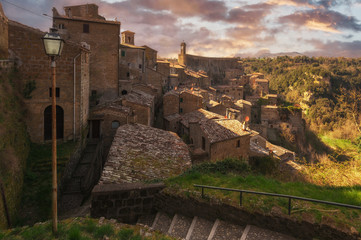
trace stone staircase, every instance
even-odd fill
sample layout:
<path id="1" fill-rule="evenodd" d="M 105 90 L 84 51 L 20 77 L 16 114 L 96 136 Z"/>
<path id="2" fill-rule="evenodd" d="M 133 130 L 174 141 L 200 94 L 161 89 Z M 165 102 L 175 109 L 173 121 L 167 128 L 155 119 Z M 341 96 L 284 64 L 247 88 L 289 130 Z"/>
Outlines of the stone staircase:
<path id="1" fill-rule="evenodd" d="M 60 213 L 64 213 L 71 209 L 79 207 L 83 202 L 85 197 L 87 197 L 82 190 L 82 183 L 87 173 L 91 167 L 91 160 L 95 152 L 97 146 L 97 142 L 89 142 L 84 150 L 81 158 L 72 175 L 71 180 L 66 183 L 60 199 L 59 206 Z"/>
<path id="2" fill-rule="evenodd" d="M 195 216 L 192 218 L 177 214 L 173 215 L 169 215 L 163 212 L 159 212 L 155 215 L 141 216 L 138 220 L 137 224 L 146 225 L 154 229 L 176 238 L 190 240 L 267 240 L 295 240 L 295 238 L 276 232 L 250 225 L 244 226 L 237 225 L 217 219 L 214 221 L 209 220 Z"/>

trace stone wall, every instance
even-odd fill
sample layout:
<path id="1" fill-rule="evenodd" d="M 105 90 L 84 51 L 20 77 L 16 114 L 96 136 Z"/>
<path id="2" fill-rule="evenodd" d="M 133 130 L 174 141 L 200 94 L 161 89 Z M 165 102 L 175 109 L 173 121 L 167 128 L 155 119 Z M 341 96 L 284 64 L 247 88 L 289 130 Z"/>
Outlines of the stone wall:
<path id="1" fill-rule="evenodd" d="M 48 57 L 45 53 L 41 38 L 46 34 L 40 31 L 13 21 L 9 21 L 9 48 L 13 51 L 16 58 L 19 71 L 21 76 L 18 80 L 19 88 L 23 89 L 32 82 L 35 82 L 35 88 L 24 101 L 27 109 L 27 116 L 26 121 L 30 137 L 33 142 L 44 142 L 44 110 L 51 105 L 50 88 L 52 87 L 50 61 Z M 61 57 L 57 59 L 56 78 L 57 87 L 60 93 L 56 103 L 64 110 L 64 130 L 63 135 L 65 140 L 74 139 L 74 122 L 75 124 L 75 137 L 79 137 L 82 129 L 86 126 L 89 112 L 89 59 L 88 52 L 76 45 L 65 43 Z M 74 93 L 74 58 L 76 63 L 75 96 Z M 75 110 L 74 107 L 74 97 L 75 99 Z"/>
<path id="2" fill-rule="evenodd" d="M 298 239 L 312 239 L 316 238 L 323 239 L 335 239 L 339 240 L 350 239 L 359 239 L 359 234 L 349 232 L 345 232 L 331 227 L 327 220 L 323 223 L 319 224 L 313 223 L 313 220 L 298 220 L 287 215 L 280 213 L 277 210 L 266 215 L 256 210 L 250 212 L 239 207 L 231 206 L 223 203 L 218 200 L 211 201 L 202 199 L 199 197 L 186 196 L 188 197 L 162 192 L 156 196 L 155 207 L 158 211 L 162 211 L 172 215 L 177 213 L 187 216 L 191 218 L 195 216 L 201 217 L 212 221 L 219 219 L 239 225 L 253 225 L 290 235 L 292 235 Z"/>
<path id="3" fill-rule="evenodd" d="M 201 70 L 205 71 L 212 81 L 212 84 L 218 83 L 222 83 L 226 75 L 226 71 L 229 69 L 238 69 L 240 68 L 240 64 L 238 63 L 239 59 L 237 58 L 219 58 L 205 57 L 186 54 L 185 56 L 181 56 L 181 58 L 185 58 L 185 62 L 187 67 L 188 67 L 195 71 Z"/>
<path id="4" fill-rule="evenodd" d="M 203 97 L 200 95 L 193 94 L 189 92 L 185 92 L 185 91 L 180 94 L 180 101 L 179 105 L 180 109 L 180 113 L 184 114 L 187 113 L 191 112 L 200 108 L 202 108 Z"/>
<path id="5" fill-rule="evenodd" d="M 222 160 L 228 157 L 236 158 L 241 159 L 239 158 L 248 159 L 249 153 L 250 139 L 249 135 L 245 135 L 240 137 L 224 141 L 211 144 L 210 149 L 210 160 L 213 161 Z M 239 146 L 238 148 L 238 144 L 239 142 Z"/>
<path id="6" fill-rule="evenodd" d="M 179 104 L 180 106 L 179 100 L 179 96 L 178 96 L 174 94 L 165 94 L 163 98 L 163 116 L 168 116 L 174 114 L 179 113 Z"/>
<path id="7" fill-rule="evenodd" d="M 268 121 L 269 123 L 275 121 L 279 121 L 280 119 L 278 108 L 277 106 L 266 105 L 261 107 L 261 122 Z"/>
<path id="8" fill-rule="evenodd" d="M 151 109 L 150 107 L 136 103 L 130 102 L 126 100 L 123 100 L 122 103 L 123 106 L 130 107 L 134 112 L 136 116 L 136 123 L 138 123 L 149 126 L 152 126 L 154 121 L 154 114 L 152 114 Z"/>
<path id="9" fill-rule="evenodd" d="M 118 76 L 119 54 L 119 46 L 120 22 L 107 21 L 101 20 L 97 21 L 96 18 L 93 22 L 90 18 L 86 20 L 67 18 L 54 15 L 54 24 L 57 26 L 62 23 L 65 28 L 58 31 L 66 41 L 70 41 L 78 43 L 85 42 L 89 44 L 91 49 L 90 64 L 90 74 L 91 78 L 90 85 L 90 91 L 97 91 L 103 100 L 112 99 L 118 96 Z M 89 24 L 89 33 L 83 33 L 83 24 Z"/>
<path id="10" fill-rule="evenodd" d="M 138 216 L 155 213 L 154 204 L 155 195 L 165 187 L 164 183 L 153 184 L 131 183 L 125 183 L 123 184 L 110 184 L 96 185 L 93 190 L 91 196 L 91 217 L 100 218 L 98 217 L 112 218 L 127 223 L 136 223 Z"/>
<path id="11" fill-rule="evenodd" d="M 3 11 L 1 3 L 0 4 L 0 59 L 8 59 L 8 20 Z"/>

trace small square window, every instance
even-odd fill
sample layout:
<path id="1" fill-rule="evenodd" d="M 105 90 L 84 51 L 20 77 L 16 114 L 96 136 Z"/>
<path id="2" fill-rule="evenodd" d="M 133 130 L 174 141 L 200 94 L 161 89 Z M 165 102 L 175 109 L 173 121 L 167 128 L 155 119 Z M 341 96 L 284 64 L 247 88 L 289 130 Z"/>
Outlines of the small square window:
<path id="1" fill-rule="evenodd" d="M 127 77 L 130 77 L 130 73 L 128 71 L 127 73 Z"/>
<path id="2" fill-rule="evenodd" d="M 181 109 L 180 107 L 180 113 L 184 112 L 183 111 L 182 107 Z"/>
<path id="3" fill-rule="evenodd" d="M 120 125 L 119 121 L 113 121 L 111 124 L 111 128 L 113 129 L 117 129 Z"/>
<path id="4" fill-rule="evenodd" d="M 142 67 L 142 64 L 139 64 L 139 69 L 143 68 Z"/>
<path id="5" fill-rule="evenodd" d="M 126 56 L 126 51 L 125 50 L 121 50 L 121 55 L 122 57 Z"/>
<path id="6" fill-rule="evenodd" d="M 90 32 L 89 29 L 89 24 L 83 24 L 83 33 L 89 33 Z"/>
<path id="7" fill-rule="evenodd" d="M 183 102 L 183 98 L 180 98 L 180 102 Z"/>
<path id="8" fill-rule="evenodd" d="M 240 140 L 237 140 L 237 142 L 236 147 L 239 148 L 240 148 Z"/>
<path id="9" fill-rule="evenodd" d="M 65 29 L 64 23 L 63 25 L 62 23 L 58 25 L 58 29 Z"/>
<path id="10" fill-rule="evenodd" d="M 56 97 L 59 98 L 60 96 L 60 89 L 58 88 L 56 88 Z M 52 97 L 52 88 L 49 88 L 49 97 Z"/>
<path id="11" fill-rule="evenodd" d="M 97 95 L 97 91 L 96 90 L 92 90 L 91 92 L 91 96 L 96 96 Z"/>

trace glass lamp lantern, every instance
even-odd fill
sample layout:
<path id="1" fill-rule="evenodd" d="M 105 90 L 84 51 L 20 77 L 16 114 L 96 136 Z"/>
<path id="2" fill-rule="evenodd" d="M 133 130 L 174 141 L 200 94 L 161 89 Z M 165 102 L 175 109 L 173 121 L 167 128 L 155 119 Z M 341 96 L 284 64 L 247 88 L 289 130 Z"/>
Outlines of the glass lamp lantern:
<path id="1" fill-rule="evenodd" d="M 53 57 L 60 56 L 63 48 L 64 42 L 64 41 L 58 33 L 54 32 L 49 32 L 51 33 L 46 33 L 44 37 L 42 37 L 45 52 L 48 56 Z"/>

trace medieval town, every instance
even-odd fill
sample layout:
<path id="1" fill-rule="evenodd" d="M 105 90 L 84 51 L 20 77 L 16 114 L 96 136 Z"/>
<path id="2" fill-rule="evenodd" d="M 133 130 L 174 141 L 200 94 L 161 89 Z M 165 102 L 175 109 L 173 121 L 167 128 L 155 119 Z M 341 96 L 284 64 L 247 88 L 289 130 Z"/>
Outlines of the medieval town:
<path id="1" fill-rule="evenodd" d="M 17 83 L 21 88 L 30 87 L 22 102 L 26 113 L 25 122 L 31 142 L 39 144 L 51 144 L 52 137 L 52 94 L 56 94 L 56 138 L 58 142 L 76 141 L 80 147 L 77 156 L 71 158 L 58 183 L 58 209 L 60 215 L 81 210 L 95 217 L 145 225 L 174 237 L 188 239 L 227 239 L 226 235 L 216 229 L 226 224 L 232 239 L 292 239 L 291 223 L 285 228 L 254 226 L 242 221 L 242 228 L 235 224 L 237 210 L 207 210 L 206 206 L 192 203 L 188 200 L 180 202 L 165 194 L 159 201 L 152 196 L 164 188 L 160 180 L 179 175 L 198 164 L 215 162 L 231 158 L 247 164 L 251 157 L 273 158 L 289 168 L 295 167 L 296 153 L 272 142 L 281 128 L 294 135 L 303 136 L 305 127 L 301 111 L 285 112 L 279 107 L 279 95 L 269 92 L 269 81 L 264 74 L 257 72 L 245 74 L 242 59 L 237 57 L 231 58 L 207 57 L 188 54 L 186 50 L 193 47 L 180 41 L 178 59 L 159 58 L 156 49 L 146 45 L 137 46 L 137 34 L 117 20 L 107 20 L 102 14 L 102 9 L 95 4 L 86 4 L 52 9 L 53 27 L 64 41 L 62 55 L 56 58 L 56 90 L 52 89 L 50 59 L 44 52 L 43 38 L 46 33 L 8 18 L 0 7 L 0 61 L 2 73 L 8 72 L 15 67 L 21 76 Z M 154 212 L 154 205 L 165 207 Z M 181 230 L 181 220 L 187 228 Z M 253 219 L 251 215 L 244 219 Z M 285 223 L 280 217 L 280 224 Z"/>

